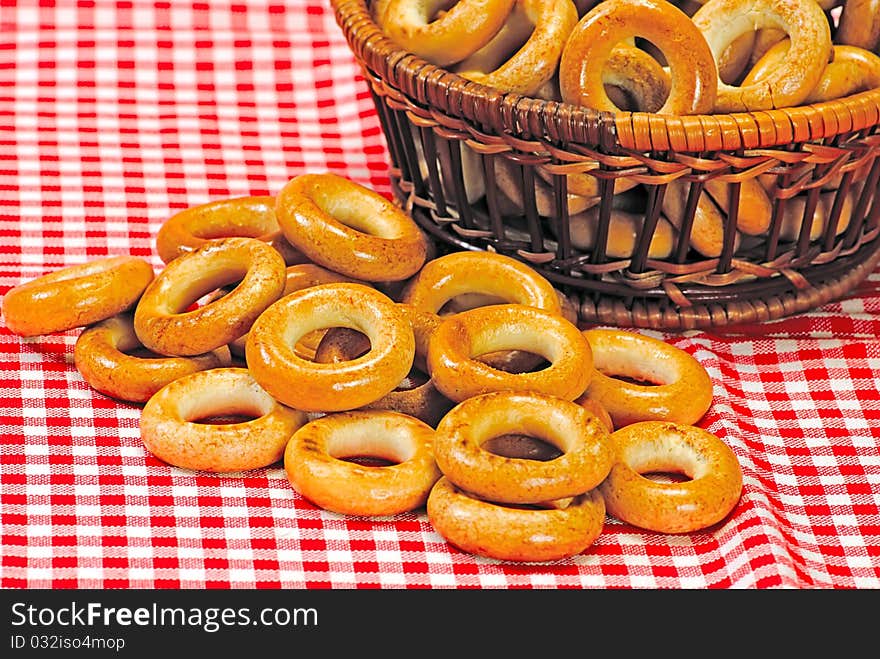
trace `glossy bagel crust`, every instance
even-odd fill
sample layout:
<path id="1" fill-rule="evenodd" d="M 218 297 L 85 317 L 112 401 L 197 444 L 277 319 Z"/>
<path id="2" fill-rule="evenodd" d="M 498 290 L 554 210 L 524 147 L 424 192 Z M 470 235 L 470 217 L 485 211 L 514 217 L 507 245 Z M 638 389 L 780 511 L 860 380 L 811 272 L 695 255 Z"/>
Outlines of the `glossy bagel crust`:
<path id="1" fill-rule="evenodd" d="M 133 307 L 154 278 L 152 266 L 144 259 L 131 256 L 113 256 L 56 270 L 11 288 L 2 299 L 2 312 L 6 326 L 12 333 L 27 337 L 51 334 L 89 325 L 114 316 Z"/>
<path id="2" fill-rule="evenodd" d="M 228 367 L 201 371 L 184 376 L 167 384 L 146 402 L 140 416 L 140 434 L 145 447 L 158 458 L 176 467 L 214 472 L 232 472 L 267 467 L 281 460 L 286 446 L 292 435 L 308 420 L 306 414 L 280 404 L 259 386 L 245 368 Z M 212 416 L 254 416 L 251 420 L 236 423 L 220 424 L 199 422 Z"/>
<path id="3" fill-rule="evenodd" d="M 824 102 L 844 97 L 851 94 L 880 87 L 880 56 L 860 47 L 836 44 L 833 48 L 832 59 L 826 66 L 816 85 L 804 100 L 804 104 Z M 745 84 L 763 80 L 785 60 L 789 52 L 790 40 L 785 38 L 771 47 L 750 71 L 744 80 Z"/>
<path id="4" fill-rule="evenodd" d="M 351 278 L 371 282 L 388 282 L 404 280 L 414 275 L 424 264 L 427 253 L 427 241 L 415 221 L 401 209 L 378 193 L 345 177 L 330 173 L 309 173 L 297 176 L 286 183 L 276 198 L 276 216 L 285 238 L 315 263 Z"/>
<path id="5" fill-rule="evenodd" d="M 577 10 L 572 0 L 517 0 L 504 25 L 488 44 L 456 66 L 455 71 L 461 76 L 505 91 L 532 96 L 555 75 L 565 41 L 578 21 Z"/>
<path id="6" fill-rule="evenodd" d="M 659 421 L 646 421 L 623 427 L 610 435 L 616 449 L 617 460 L 599 489 L 604 498 L 608 513 L 622 521 L 647 530 L 663 533 L 688 533 L 705 528 L 721 521 L 731 512 L 740 499 L 742 488 L 742 471 L 735 454 L 720 438 L 698 427 Z M 664 482 L 645 477 L 647 473 L 684 475 L 689 479 L 681 482 Z"/>
<path id="7" fill-rule="evenodd" d="M 854 46 L 880 53 L 880 0 L 845 0 L 834 37 L 835 42 L 842 45 Z"/>
<path id="8" fill-rule="evenodd" d="M 256 318 L 281 295 L 285 284 L 285 263 L 279 252 L 266 243 L 255 238 L 231 237 L 206 243 L 192 252 L 182 254 L 165 266 L 141 297 L 135 309 L 134 324 L 136 334 L 145 347 L 160 354 L 175 356 L 189 356 L 203 353 L 228 344 L 247 332 Z M 188 306 L 207 293 L 238 281 L 233 290 L 197 308 L 187 311 Z"/>
<path id="9" fill-rule="evenodd" d="M 413 417 L 391 411 L 361 411 L 329 414 L 313 420 L 302 427 L 291 437 L 284 454 L 285 469 L 291 486 L 301 495 L 321 508 L 342 514 L 364 516 L 386 516 L 407 512 L 423 506 L 433 485 L 441 476 L 433 455 L 433 428 Z M 378 466 L 364 465 L 344 458 L 370 458 L 384 460 L 392 464 Z"/>
<path id="10" fill-rule="evenodd" d="M 292 407 L 311 412 L 336 412 L 356 409 L 375 402 L 396 388 L 411 370 L 415 354 L 415 339 L 412 325 L 394 301 L 372 287 L 350 283 L 330 283 L 307 288 L 283 297 L 264 311 L 251 328 L 245 348 L 248 367 L 257 381 L 280 401 Z M 344 326 L 366 334 L 372 348 L 365 354 L 350 361 L 333 363 L 316 363 L 295 353 L 294 346 L 311 331 Z"/>
<path id="11" fill-rule="evenodd" d="M 620 111 L 606 93 L 602 71 L 618 43 L 643 36 L 656 46 L 667 59 L 671 75 L 669 95 L 657 113 L 684 115 L 709 113 L 715 106 L 718 81 L 717 68 L 708 44 L 690 18 L 673 4 L 659 0 L 604 0 L 582 17 L 566 42 L 559 65 L 559 82 L 562 99 L 567 103 L 613 112 Z"/>
<path id="12" fill-rule="evenodd" d="M 355 283 L 370 286 L 368 283 L 349 277 L 312 263 L 301 263 L 288 266 L 285 272 L 285 284 L 280 297 L 317 285 L 329 283 Z M 297 350 L 303 355 L 312 358 L 319 343 L 325 332 L 323 329 L 305 336 L 297 345 Z M 230 343 L 230 348 L 237 354 L 244 355 L 247 338 L 247 333 Z"/>
<path id="13" fill-rule="evenodd" d="M 597 490 L 592 490 L 577 497 L 565 508 L 535 508 L 509 507 L 480 499 L 457 487 L 445 477 L 437 481 L 430 493 L 426 506 L 428 518 L 435 530 L 451 544 L 468 553 L 504 561 L 531 562 L 556 561 L 580 554 L 594 543 L 601 533 L 605 522 L 605 507 L 603 499 Z"/>
<path id="14" fill-rule="evenodd" d="M 595 371 L 588 387 L 581 399 L 597 401 L 606 409 L 617 429 L 638 421 L 661 420 L 690 425 L 699 421 L 710 408 L 713 398 L 713 384 L 704 366 L 687 352 L 671 344 L 654 337 L 618 329 L 590 329 L 583 332 L 591 347 Z"/>
<path id="15" fill-rule="evenodd" d="M 248 196 L 218 200 L 186 208 L 174 214 L 160 226 L 155 241 L 157 253 L 162 261 L 167 264 L 182 253 L 192 251 L 210 240 L 236 236 L 256 238 L 268 243 L 277 249 L 288 265 L 305 262 L 306 257 L 288 243 L 282 234 L 275 215 L 275 198 L 271 196 Z"/>
<path id="16" fill-rule="evenodd" d="M 446 304 L 459 296 L 473 294 L 492 296 L 506 302 L 533 306 L 560 314 L 562 310 L 559 295 L 551 283 L 534 269 L 511 257 L 494 252 L 459 251 L 440 256 L 425 264 L 405 289 L 401 301 L 423 311 L 436 314 L 440 313 Z"/>
<path id="17" fill-rule="evenodd" d="M 439 391 L 426 373 L 427 367 L 425 362 L 430 336 L 441 320 L 435 315 L 419 311 L 410 305 L 400 304 L 399 308 L 404 311 L 413 328 L 416 345 L 413 368 L 406 378 L 391 392 L 374 402 L 359 409 L 381 409 L 395 411 L 415 417 L 434 428 L 454 404 Z M 315 352 L 314 361 L 318 363 L 338 363 L 358 358 L 369 351 L 370 343 L 365 335 L 353 329 L 338 327 L 327 331 L 321 339 Z"/>
<path id="18" fill-rule="evenodd" d="M 613 450 L 607 429 L 598 417 L 579 405 L 556 397 L 529 392 L 495 392 L 470 398 L 458 404 L 437 425 L 434 448 L 437 463 L 444 475 L 456 485 L 480 498 L 498 503 L 532 504 L 579 495 L 598 486 L 608 474 L 613 461 Z M 483 446 L 489 439 L 508 434 L 523 435 L 547 442 L 561 451 L 560 456 L 544 461 L 506 457 L 490 451 Z"/>
<path id="19" fill-rule="evenodd" d="M 380 0 L 374 13 L 374 19 L 388 37 L 405 49 L 438 66 L 449 66 L 470 56 L 488 43 L 502 27 L 514 5 L 515 0 L 459 0 L 451 4 L 444 0 Z M 441 16 L 437 13 L 442 9 L 448 9 Z"/>
<path id="20" fill-rule="evenodd" d="M 725 49 L 743 33 L 767 28 L 783 30 L 791 39 L 790 56 L 778 67 L 761 81 L 752 85 L 735 86 L 719 81 L 714 113 L 729 113 L 767 110 L 800 105 L 816 85 L 831 54 L 831 35 L 828 19 L 814 0 L 709 0 L 692 15 L 693 23 L 708 43 L 714 57 L 719 59 Z"/>
<path id="21" fill-rule="evenodd" d="M 446 318 L 434 332 L 429 345 L 427 363 L 429 372 L 437 388 L 449 399 L 459 402 L 476 395 L 497 391 L 533 391 L 572 401 L 586 390 L 593 372 L 593 359 L 588 341 L 576 326 L 561 316 L 538 308 L 517 304 L 502 304 L 475 308 Z M 521 350 L 541 355 L 550 365 L 537 371 L 510 373 L 491 367 L 475 357 L 503 350 Z"/>
<path id="22" fill-rule="evenodd" d="M 130 314 L 120 314 L 87 327 L 80 334 L 74 346 L 74 364 L 87 383 L 97 391 L 117 399 L 143 404 L 162 387 L 184 375 L 199 371 L 230 366 L 231 358 L 229 348 L 224 346 L 203 354 L 188 357 L 142 356 L 130 353 L 143 347 L 136 335 Z"/>

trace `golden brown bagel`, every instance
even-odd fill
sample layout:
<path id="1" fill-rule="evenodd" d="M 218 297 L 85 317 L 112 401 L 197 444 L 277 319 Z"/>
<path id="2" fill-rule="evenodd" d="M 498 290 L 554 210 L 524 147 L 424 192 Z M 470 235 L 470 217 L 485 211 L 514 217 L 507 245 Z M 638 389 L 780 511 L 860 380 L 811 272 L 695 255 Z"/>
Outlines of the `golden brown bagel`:
<path id="1" fill-rule="evenodd" d="M 2 312 L 6 327 L 15 334 L 27 337 L 51 334 L 89 325 L 114 316 L 133 307 L 154 278 L 153 268 L 145 259 L 125 255 L 105 258 L 58 269 L 13 287 L 7 291 L 2 300 Z"/>
<path id="2" fill-rule="evenodd" d="M 384 0 L 374 13 L 374 20 L 389 38 L 405 49 L 438 66 L 449 66 L 466 58 L 487 44 L 502 27 L 516 0 L 458 0 L 450 4 L 447 0 Z"/>
<path id="3" fill-rule="evenodd" d="M 425 504 L 432 486 L 442 475 L 435 462 L 433 451 L 433 428 L 415 418 L 392 411 L 372 410 L 333 413 L 312 420 L 294 432 L 284 451 L 285 470 L 291 486 L 301 495 L 321 508 L 342 514 L 362 516 L 388 516 L 410 511 Z M 377 466 L 360 464 L 348 458 L 369 458 L 387 461 L 391 464 Z"/>
<path id="4" fill-rule="evenodd" d="M 604 0 L 588 12 L 578 23 L 569 37 L 560 60 L 559 75 L 560 92 L 565 102 L 613 112 L 618 110 L 609 99 L 603 84 L 602 72 L 616 45 L 621 41 L 635 37 L 643 37 L 652 43 L 662 52 L 669 64 L 671 75 L 670 93 L 658 112 L 664 114 L 697 114 L 710 112 L 715 105 L 718 74 L 713 56 L 705 40 L 689 17 L 672 4 L 661 0 Z"/>
<path id="5" fill-rule="evenodd" d="M 266 309 L 251 327 L 245 349 L 246 362 L 253 376 L 268 392 L 286 405 L 309 412 L 337 412 L 357 409 L 378 400 L 396 388 L 411 370 L 415 353 L 415 340 L 412 325 L 396 303 L 375 289 L 361 284 L 345 283 L 329 283 L 306 288 L 283 297 Z M 352 360 L 340 363 L 320 364 L 298 355 L 292 346 L 312 331 L 333 327 L 347 327 L 366 334 L 372 346 L 367 354 Z"/>
<path id="6" fill-rule="evenodd" d="M 594 400 L 601 404 L 611 417 L 614 427 L 618 429 L 635 422 L 650 420 L 661 420 L 687 424 L 697 423 L 709 409 L 713 398 L 712 381 L 704 366 L 687 352 L 671 344 L 654 337 L 618 329 L 595 328 L 583 331 L 593 351 L 595 372 L 587 389 L 577 401 Z"/>
<path id="7" fill-rule="evenodd" d="M 140 435 L 146 449 L 165 462 L 181 468 L 222 473 L 255 469 L 269 466 L 281 460 L 289 439 L 307 420 L 306 413 L 281 405 L 256 383 L 246 368 L 227 367 L 200 371 L 177 378 L 160 389 L 146 403 L 140 416 Z M 211 423 L 204 420 L 224 416 L 254 417 L 238 423 Z"/>
<path id="8" fill-rule="evenodd" d="M 231 366 L 230 348 L 223 346 L 207 353 L 185 357 L 171 357 L 160 355 L 138 354 L 138 350 L 143 348 L 134 331 L 133 321 L 130 313 L 123 313 L 96 323 L 84 329 L 77 339 L 74 348 L 74 362 L 77 370 L 88 384 L 97 391 L 120 400 L 138 403 L 144 403 L 166 384 L 182 376 L 198 371 Z"/>
<path id="9" fill-rule="evenodd" d="M 575 498 L 568 506 L 557 508 L 506 506 L 482 500 L 459 488 L 443 476 L 432 488 L 426 506 L 428 518 L 435 530 L 451 544 L 465 552 L 502 561 L 537 562 L 561 560 L 581 553 L 593 544 L 603 529 L 605 518 L 604 501 L 596 489 Z"/>
<path id="10" fill-rule="evenodd" d="M 455 66 L 453 70 L 465 78 L 506 91 L 526 95 L 533 95 L 554 77 L 565 41 L 578 21 L 577 10 L 572 0 L 516 0 L 505 23 L 488 44 Z"/>
<path id="11" fill-rule="evenodd" d="M 730 447 L 716 436 L 699 427 L 660 421 L 647 421 L 628 425 L 610 434 L 617 451 L 617 460 L 600 488 L 609 514 L 622 521 L 647 530 L 668 534 L 693 532 L 720 522 L 731 512 L 740 499 L 742 488 L 742 471 L 736 456 Z M 684 475 L 688 480 L 665 482 L 644 476 L 651 473 Z"/>
<path id="12" fill-rule="evenodd" d="M 258 238 L 270 244 L 278 250 L 288 265 L 305 262 L 307 257 L 290 245 L 281 233 L 275 214 L 275 199 L 271 196 L 249 196 L 217 200 L 187 208 L 174 214 L 160 226 L 155 241 L 157 253 L 165 265 L 182 253 L 191 251 L 210 240 L 234 236 Z"/>
<path id="13" fill-rule="evenodd" d="M 843 45 L 834 45 L 832 53 L 832 60 L 826 65 L 821 77 L 805 99 L 804 103 L 819 103 L 844 97 L 851 94 L 880 87 L 880 56 L 859 47 Z M 787 58 L 790 47 L 790 40 L 785 38 L 770 48 L 748 73 L 743 84 L 752 84 L 764 80 Z"/>
<path id="14" fill-rule="evenodd" d="M 425 236 L 413 219 L 400 208 L 378 193 L 345 177 L 327 172 L 301 174 L 288 181 L 276 197 L 276 217 L 286 239 L 316 264 L 354 279 L 371 282 L 403 281 L 415 274 L 424 263 L 428 251 Z"/>
<path id="15" fill-rule="evenodd" d="M 818 81 L 831 53 L 831 36 L 829 24 L 824 13 L 815 0 L 750 0 L 744 8 L 742 0 L 709 0 L 693 15 L 692 21 L 705 38 L 715 59 L 719 61 L 723 52 L 733 41 L 744 33 L 764 28 L 776 28 L 784 31 L 792 40 L 791 56 L 761 82 L 749 85 L 735 86 L 718 81 L 716 102 L 713 109 L 717 113 L 756 111 L 795 106 L 801 104 Z"/>
<path id="16" fill-rule="evenodd" d="M 247 332 L 254 321 L 266 308 L 280 297 L 284 287 L 285 263 L 279 252 L 264 241 L 247 237 L 230 237 L 207 242 L 193 251 L 183 253 L 165 266 L 147 288 L 137 303 L 134 314 L 134 327 L 139 340 L 151 351 L 168 356 L 189 356 L 204 353 L 228 344 Z M 236 287 L 228 293 L 194 309 L 188 310 L 189 306 L 207 293 L 233 283 Z"/>

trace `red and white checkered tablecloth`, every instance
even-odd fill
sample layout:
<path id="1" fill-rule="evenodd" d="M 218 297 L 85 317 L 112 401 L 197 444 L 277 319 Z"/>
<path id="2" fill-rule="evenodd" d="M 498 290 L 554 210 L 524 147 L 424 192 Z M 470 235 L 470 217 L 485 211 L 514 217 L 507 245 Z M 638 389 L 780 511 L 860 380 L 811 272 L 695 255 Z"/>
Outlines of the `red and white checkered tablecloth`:
<path id="1" fill-rule="evenodd" d="M 139 439 L 139 407 L 114 401 L 90 388 L 72 364 L 77 331 L 26 339 L 0 328 L 0 588 L 530 588 L 880 588 L 880 272 L 876 272 L 843 299 L 797 317 L 753 326 L 663 336 L 703 363 L 714 381 L 714 403 L 701 424 L 733 447 L 745 473 L 742 499 L 725 522 L 702 532 L 673 536 L 644 532 L 608 517 L 599 539 L 581 555 L 551 564 L 515 564 L 483 559 L 455 550 L 436 533 L 422 510 L 388 519 L 351 518 L 321 510 L 294 493 L 281 465 L 242 474 L 211 475 L 170 467 L 147 452 Z M 109 255 L 134 254 L 162 267 L 153 246 L 157 229 L 174 211 L 231 196 L 275 194 L 293 175 L 331 170 L 390 195 L 387 150 L 366 85 L 326 0 L 171 2 L 93 0 L 30 2 L 0 1 L 0 293 L 50 270 Z"/>

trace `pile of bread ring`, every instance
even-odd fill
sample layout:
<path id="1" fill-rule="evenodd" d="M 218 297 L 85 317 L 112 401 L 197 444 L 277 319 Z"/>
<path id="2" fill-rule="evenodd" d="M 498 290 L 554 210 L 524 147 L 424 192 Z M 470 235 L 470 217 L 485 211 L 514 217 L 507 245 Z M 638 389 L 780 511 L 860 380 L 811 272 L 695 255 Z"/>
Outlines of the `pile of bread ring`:
<path id="1" fill-rule="evenodd" d="M 341 514 L 384 517 L 424 508 L 436 531 L 460 550 L 495 559 L 528 562 L 557 560 L 581 553 L 600 536 L 607 513 L 639 528 L 662 533 L 691 533 L 722 521 L 741 499 L 742 473 L 735 454 L 721 439 L 696 425 L 712 404 L 712 383 L 705 368 L 689 353 L 656 338 L 616 329 L 580 328 L 568 299 L 537 271 L 510 257 L 490 252 L 436 253 L 413 219 L 377 192 L 331 172 L 293 177 L 276 196 L 224 199 L 179 211 L 158 229 L 155 248 L 165 266 L 157 273 L 142 257 L 116 256 L 60 269 L 9 289 L 1 301 L 5 327 L 21 337 L 32 337 L 81 328 L 74 347 L 74 364 L 86 383 L 103 394 L 141 406 L 140 432 L 144 447 L 163 462 L 185 469 L 227 473 L 266 467 L 282 460 L 292 489 L 316 506 Z"/>
<path id="2" fill-rule="evenodd" d="M 375 22 L 388 37 L 404 49 L 471 80 L 505 91 L 612 112 L 635 111 L 680 115 L 763 111 L 831 100 L 880 86 L 880 0 L 547 0 L 374 0 L 370 7 Z"/>
<path id="3" fill-rule="evenodd" d="M 676 115 L 760 111 L 828 101 L 880 86 L 880 0 L 457 0 L 373 0 L 369 8 L 376 24 L 399 46 L 463 77 L 508 92 L 608 111 L 637 111 Z M 727 227 L 733 203 L 737 209 L 732 253 L 747 260 L 770 242 L 783 246 L 822 241 L 826 250 L 847 231 L 870 168 L 867 162 L 851 173 L 848 190 L 837 199 L 843 175 L 829 176 L 815 201 L 805 190 L 777 205 L 777 222 L 772 221 L 780 176 L 772 172 L 739 178 L 735 197 L 729 177 L 707 178 L 696 188 L 679 178 L 668 184 L 645 256 L 658 260 L 687 257 L 709 260 L 720 258 L 731 237 Z M 559 205 L 566 205 L 566 233 L 574 251 L 586 255 L 601 250 L 604 260 L 631 259 L 644 233 L 649 187 L 625 175 L 615 177 L 607 232 L 599 232 L 603 179 L 581 166 L 535 165 L 533 183 L 526 185 L 516 159 L 500 153 L 492 158 L 495 197 L 508 239 L 530 241 L 529 204 L 533 204 L 548 236 L 561 237 Z M 458 145 L 466 201 L 473 206 L 488 200 L 483 158 L 463 140 Z M 423 181 L 429 178 L 420 140 L 413 134 Z M 441 172 L 454 172 L 445 149 L 437 149 Z M 563 174 L 566 182 L 565 200 L 558 200 L 553 180 Z M 458 198 L 445 177 L 441 182 L 448 199 Z M 482 230 L 492 229 L 479 213 L 475 220 Z"/>

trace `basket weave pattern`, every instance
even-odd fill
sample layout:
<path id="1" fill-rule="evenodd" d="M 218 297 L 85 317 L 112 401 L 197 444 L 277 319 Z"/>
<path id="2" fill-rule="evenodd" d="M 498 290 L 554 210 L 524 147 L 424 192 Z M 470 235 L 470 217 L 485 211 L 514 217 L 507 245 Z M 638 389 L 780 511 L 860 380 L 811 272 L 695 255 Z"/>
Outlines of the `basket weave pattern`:
<path id="1" fill-rule="evenodd" d="M 576 302 L 582 322 L 676 330 L 770 320 L 809 310 L 846 294 L 876 267 L 880 253 L 880 88 L 821 104 L 768 111 L 721 115 L 673 116 L 634 112 L 607 113 L 503 92 L 467 80 L 400 49 L 373 23 L 365 0 L 332 0 L 337 20 L 368 81 L 391 155 L 391 179 L 397 199 L 442 249 L 494 250 L 532 265 Z M 729 184 L 719 253 L 706 256 L 693 249 L 691 239 L 695 214 L 707 184 L 713 181 Z M 612 212 L 625 190 L 635 186 L 641 191 L 639 231 L 626 258 L 607 254 Z M 773 211 L 769 228 L 759 236 L 741 236 L 737 229 L 742 185 L 758 177 L 766 183 Z M 594 177 L 598 193 L 591 203 L 597 215 L 588 249 L 573 242 L 568 181 Z M 672 184 L 685 191 L 672 248 L 660 258 L 650 253 Z M 520 193 L 514 205 L 500 187 L 502 173 Z M 821 208 L 824 223 L 817 230 L 812 219 Z M 783 221 L 794 212 L 794 230 Z"/>

